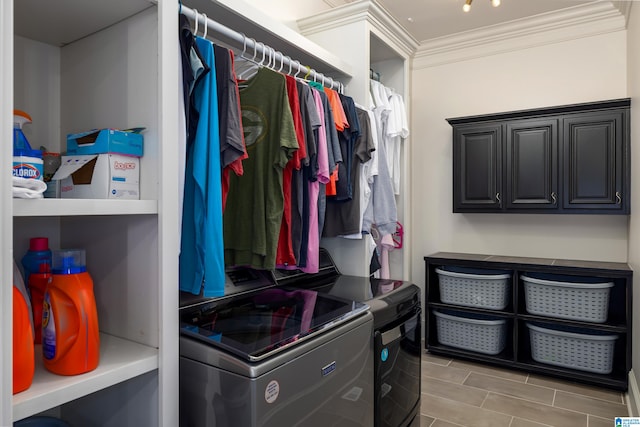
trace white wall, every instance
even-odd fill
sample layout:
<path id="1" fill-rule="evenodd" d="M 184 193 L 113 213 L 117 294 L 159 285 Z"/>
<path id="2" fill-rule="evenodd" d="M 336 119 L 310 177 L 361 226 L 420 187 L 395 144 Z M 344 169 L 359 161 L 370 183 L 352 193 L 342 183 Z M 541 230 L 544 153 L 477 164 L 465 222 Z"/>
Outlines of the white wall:
<path id="1" fill-rule="evenodd" d="M 632 143 L 631 160 L 632 183 L 640 165 L 640 151 L 635 146 L 640 140 L 640 109 L 637 104 L 640 93 L 640 52 L 637 51 L 640 47 L 640 7 L 632 7 L 628 23 L 627 39 L 628 81 L 628 95 L 632 99 L 631 118 L 631 139 Z M 631 185 L 632 199 L 636 201 L 632 207 L 630 219 L 629 236 L 628 263 L 635 271 L 634 280 L 633 307 L 640 307 L 640 294 L 637 289 L 640 278 L 638 274 L 638 266 L 640 266 L 640 210 L 637 202 L 640 198 L 640 185 Z M 632 371 L 635 376 L 636 386 L 640 375 L 640 340 L 638 339 L 640 328 L 640 315 L 635 315 L 632 324 L 633 335 L 632 350 Z M 634 381 L 630 381 L 630 390 L 634 385 Z M 634 407 L 635 412 L 640 408 Z M 635 399 L 640 399 L 636 394 Z"/>
<path id="2" fill-rule="evenodd" d="M 627 262 L 628 217 L 613 215 L 586 216 L 570 215 L 484 214 L 452 214 L 452 131 L 445 118 L 627 97 L 626 31 L 610 33 L 433 66 L 422 65 L 416 60 L 412 77 L 412 144 L 411 169 L 413 214 L 411 280 L 424 286 L 424 256 L 439 251 L 444 251 Z"/>
<path id="3" fill-rule="evenodd" d="M 60 68 L 61 64 L 60 49 L 51 45 L 16 36 L 14 48 L 14 107 L 26 111 L 33 118 L 33 123 L 24 126 L 25 135 L 34 149 L 44 146 L 51 151 L 59 151 L 64 146 L 60 129 L 60 109 L 52 107 L 60 105 L 61 94 L 60 81 Z"/>

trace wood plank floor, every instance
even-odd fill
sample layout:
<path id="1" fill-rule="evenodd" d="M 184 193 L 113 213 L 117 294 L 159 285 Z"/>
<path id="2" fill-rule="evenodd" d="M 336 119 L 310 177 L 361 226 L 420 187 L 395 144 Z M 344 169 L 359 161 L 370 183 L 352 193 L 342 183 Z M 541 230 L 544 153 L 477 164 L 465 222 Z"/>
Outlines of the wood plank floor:
<path id="1" fill-rule="evenodd" d="M 420 415 L 410 427 L 542 427 L 546 426 L 563 427 L 612 427 L 616 416 L 628 416 L 625 393 L 520 372 L 431 355 L 425 352 L 422 358 L 422 390 Z"/>

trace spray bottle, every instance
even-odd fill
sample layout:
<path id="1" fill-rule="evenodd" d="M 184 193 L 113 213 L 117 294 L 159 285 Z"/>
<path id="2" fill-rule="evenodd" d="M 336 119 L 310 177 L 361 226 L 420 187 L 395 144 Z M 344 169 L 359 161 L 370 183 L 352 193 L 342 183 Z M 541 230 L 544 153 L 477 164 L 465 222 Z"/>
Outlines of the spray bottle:
<path id="1" fill-rule="evenodd" d="M 19 110 L 14 110 L 14 125 L 13 142 L 14 146 L 13 155 L 13 166 L 12 175 L 16 177 L 41 180 L 43 179 L 43 164 L 42 151 L 32 149 L 23 131 L 23 125 L 32 122 L 30 115 L 23 111 Z"/>

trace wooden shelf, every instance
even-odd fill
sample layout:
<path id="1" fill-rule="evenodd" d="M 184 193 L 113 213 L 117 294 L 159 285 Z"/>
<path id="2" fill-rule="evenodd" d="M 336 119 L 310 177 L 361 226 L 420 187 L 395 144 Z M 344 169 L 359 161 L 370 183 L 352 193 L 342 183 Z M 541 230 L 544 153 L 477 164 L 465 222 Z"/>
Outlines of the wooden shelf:
<path id="1" fill-rule="evenodd" d="M 13 415 L 14 421 L 19 420 L 111 386 L 158 368 L 158 350 L 153 348 L 105 334 L 100 334 L 100 359 L 98 367 L 93 371 L 81 375 L 71 376 L 59 376 L 48 371 L 44 368 L 41 357 L 41 345 L 36 346 L 36 369 L 33 382 L 30 388 L 13 396 Z"/>

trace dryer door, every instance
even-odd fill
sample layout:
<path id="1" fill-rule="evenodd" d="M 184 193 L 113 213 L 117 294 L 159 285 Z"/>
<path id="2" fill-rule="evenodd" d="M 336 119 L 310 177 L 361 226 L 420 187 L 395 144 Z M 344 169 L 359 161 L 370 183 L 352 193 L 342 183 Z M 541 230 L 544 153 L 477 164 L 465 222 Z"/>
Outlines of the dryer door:
<path id="1" fill-rule="evenodd" d="M 374 358 L 375 362 L 375 427 L 403 427 L 409 425 L 417 413 L 419 408 L 421 388 L 421 324 L 420 320 L 421 308 L 417 306 L 412 312 L 387 327 L 375 332 Z"/>

